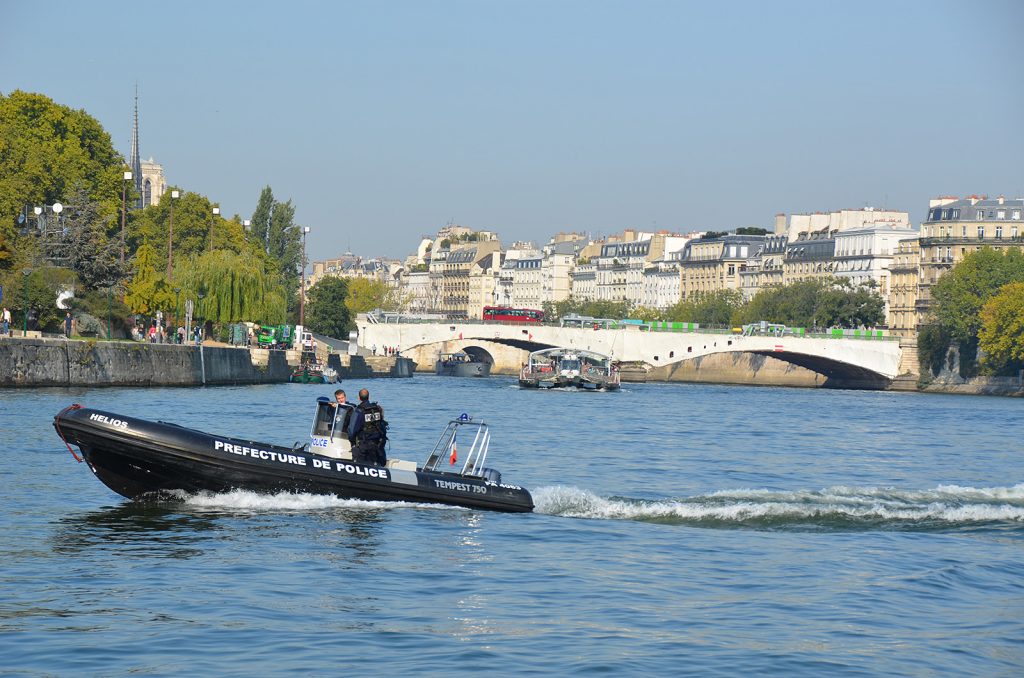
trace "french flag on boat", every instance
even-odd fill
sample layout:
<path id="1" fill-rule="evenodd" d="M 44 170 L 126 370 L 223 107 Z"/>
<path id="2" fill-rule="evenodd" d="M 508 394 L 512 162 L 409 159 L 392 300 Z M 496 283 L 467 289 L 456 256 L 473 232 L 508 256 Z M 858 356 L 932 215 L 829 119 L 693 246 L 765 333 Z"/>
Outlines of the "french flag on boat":
<path id="1" fill-rule="evenodd" d="M 457 460 L 457 445 L 455 437 L 453 436 L 450 446 L 450 465 L 454 466 Z"/>

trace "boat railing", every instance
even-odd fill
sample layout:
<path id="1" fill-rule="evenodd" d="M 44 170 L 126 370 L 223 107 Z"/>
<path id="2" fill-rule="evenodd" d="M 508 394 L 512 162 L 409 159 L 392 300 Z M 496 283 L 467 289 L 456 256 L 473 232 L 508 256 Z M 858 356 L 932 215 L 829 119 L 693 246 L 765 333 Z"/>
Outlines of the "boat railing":
<path id="1" fill-rule="evenodd" d="M 462 464 L 457 474 L 467 476 L 485 477 L 485 464 L 489 446 L 490 437 L 489 428 L 485 422 L 475 422 L 465 413 L 458 418 L 450 421 L 440 436 L 422 468 L 423 471 L 444 472 L 443 465 L 446 459 L 451 467 L 459 462 L 460 453 L 458 449 L 460 435 L 464 441 L 471 436 L 473 437 L 468 450 L 463 453 Z"/>

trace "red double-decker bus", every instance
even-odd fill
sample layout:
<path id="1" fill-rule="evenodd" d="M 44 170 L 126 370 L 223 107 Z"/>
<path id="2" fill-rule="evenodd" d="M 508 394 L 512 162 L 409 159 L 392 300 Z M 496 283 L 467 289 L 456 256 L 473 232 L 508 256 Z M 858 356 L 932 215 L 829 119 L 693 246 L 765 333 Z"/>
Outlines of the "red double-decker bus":
<path id="1" fill-rule="evenodd" d="M 492 306 L 484 306 L 482 316 L 483 320 L 510 322 L 539 324 L 543 322 L 544 314 L 542 310 Z"/>

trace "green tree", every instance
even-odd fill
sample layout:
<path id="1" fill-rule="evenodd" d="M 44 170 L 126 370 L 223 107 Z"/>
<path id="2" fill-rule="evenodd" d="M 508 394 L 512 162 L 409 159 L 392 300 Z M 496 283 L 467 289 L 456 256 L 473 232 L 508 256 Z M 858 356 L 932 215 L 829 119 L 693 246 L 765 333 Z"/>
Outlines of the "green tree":
<path id="1" fill-rule="evenodd" d="M 286 306 L 285 289 L 275 271 L 267 271 L 258 266 L 254 266 L 250 256 L 222 249 L 194 256 L 184 263 L 175 276 L 175 286 L 182 290 L 182 298 L 197 300 L 196 315 L 201 318 L 221 323 L 241 321 L 258 321 L 270 324 L 280 324 L 286 320 Z M 198 295 L 201 290 L 205 295 L 200 301 Z"/>
<path id="2" fill-rule="evenodd" d="M 269 259 L 274 262 L 274 268 L 280 276 L 287 290 L 286 301 L 289 317 L 298 316 L 299 298 L 298 294 L 301 269 L 304 264 L 302 260 L 302 228 L 294 222 L 295 208 L 291 200 L 282 203 L 275 200 L 271 186 L 266 186 L 261 192 L 257 205 L 252 215 L 250 232 L 245 237 L 264 252 Z"/>
<path id="3" fill-rule="evenodd" d="M 873 285 L 854 285 L 849 279 L 834 277 L 803 280 L 786 285 L 760 290 L 736 318 L 738 322 L 754 322 L 765 320 L 790 326 L 811 328 L 836 326 L 843 327 L 874 326 L 882 323 L 884 319 L 884 301 Z"/>
<path id="4" fill-rule="evenodd" d="M 953 337 L 962 342 L 968 342 L 976 338 L 981 328 L 981 310 L 990 298 L 1005 285 L 1015 282 L 1024 282 L 1024 253 L 1015 248 L 1004 252 L 985 247 L 966 255 L 962 261 L 941 277 L 933 289 L 934 311 L 937 321 L 950 332 Z"/>
<path id="5" fill-rule="evenodd" d="M 926 366 L 931 372 L 933 376 L 938 376 L 947 360 L 952 338 L 942 325 L 924 325 L 918 335 L 917 343 L 919 354 L 919 359 L 922 366 Z"/>
<path id="6" fill-rule="evenodd" d="M 192 192 L 181 192 L 180 197 L 173 202 L 173 243 L 175 264 L 184 262 L 191 256 L 214 250 L 224 249 L 236 254 L 248 253 L 259 257 L 261 264 L 268 259 L 257 244 L 247 241 L 243 227 L 239 221 L 226 219 L 213 213 L 214 204 L 205 196 Z M 167 192 L 158 205 L 152 205 L 137 213 L 130 226 L 128 236 L 128 248 L 131 253 L 145 243 L 149 244 L 166 268 L 168 238 L 171 222 L 172 200 Z"/>
<path id="7" fill-rule="evenodd" d="M 361 313 L 365 313 L 378 308 L 392 310 L 400 306 L 400 301 L 395 290 L 379 279 L 359 278 L 352 278 L 347 281 L 348 294 L 345 303 L 352 318 Z"/>
<path id="8" fill-rule="evenodd" d="M 630 318 L 648 321 L 656 321 L 663 320 L 665 316 L 665 313 L 659 309 L 640 306 L 633 309 L 632 310 L 629 316 Z"/>
<path id="9" fill-rule="evenodd" d="M 996 371 L 1018 370 L 1024 363 L 1024 282 L 1007 284 L 985 303 L 980 313 L 979 347 L 983 354 L 983 363 Z"/>
<path id="10" fill-rule="evenodd" d="M 278 202 L 274 204 L 271 215 L 269 235 L 269 253 L 278 263 L 280 271 L 286 280 L 297 285 L 300 275 L 302 254 L 301 227 L 295 224 L 294 219 L 295 208 L 290 200 L 284 203 Z"/>
<path id="11" fill-rule="evenodd" d="M 85 189 L 79 189 L 63 213 L 67 230 L 65 238 L 68 266 L 75 272 L 86 289 L 104 289 L 117 285 L 127 276 L 128 266 L 121 263 L 119 241 L 109 234 L 109 222 L 103 217 L 99 203 L 91 199 Z"/>
<path id="12" fill-rule="evenodd" d="M 20 216 L 31 206 L 64 202 L 80 189 L 85 190 L 91 200 L 95 201 L 103 218 L 112 220 L 119 210 L 122 184 L 123 157 L 115 151 L 110 136 L 95 119 L 83 111 L 64 106 L 43 95 L 16 90 L 6 96 L 0 95 L 0 267 L 9 263 Z"/>
<path id="13" fill-rule="evenodd" d="M 628 301 L 595 300 L 586 302 L 580 305 L 580 314 L 596 318 L 616 319 L 615 320 L 626 318 L 630 316 L 631 306 Z"/>
<path id="14" fill-rule="evenodd" d="M 542 309 L 544 313 L 546 323 L 557 324 L 558 320 L 567 315 L 572 314 L 583 315 L 579 312 L 582 305 L 574 298 L 570 297 L 566 299 L 558 302 L 553 302 L 547 301 L 542 303 Z"/>
<path id="15" fill-rule="evenodd" d="M 159 310 L 169 310 L 175 308 L 175 296 L 165 280 L 164 267 L 152 246 L 146 244 L 138 249 L 134 261 L 135 274 L 127 287 L 124 302 L 133 313 L 148 315 L 153 315 Z"/>
<path id="16" fill-rule="evenodd" d="M 269 253 L 269 235 L 270 231 L 271 215 L 275 201 L 271 187 L 268 185 L 262 190 L 255 209 L 251 217 L 251 224 L 250 237 L 260 245 L 261 249 Z"/>
<path id="17" fill-rule="evenodd" d="M 742 293 L 736 290 L 717 290 L 703 294 L 695 295 L 694 299 L 687 301 L 680 301 L 668 310 L 665 315 L 668 320 L 683 322 L 695 322 L 704 325 L 728 325 L 732 323 L 737 312 L 743 305 Z"/>
<path id="18" fill-rule="evenodd" d="M 308 327 L 315 332 L 337 338 L 347 338 L 347 332 L 351 325 L 351 316 L 345 301 L 348 295 L 348 285 L 345 279 L 332 276 L 328 276 L 321 279 L 311 287 L 308 294 L 309 300 L 306 306 L 305 317 Z"/>
<path id="19" fill-rule="evenodd" d="M 631 304 L 627 301 L 595 300 L 581 301 L 571 297 L 559 302 L 544 302 L 542 308 L 547 322 L 557 324 L 560 318 L 573 314 L 588 317 L 617 320 L 630 317 L 631 311 Z"/>

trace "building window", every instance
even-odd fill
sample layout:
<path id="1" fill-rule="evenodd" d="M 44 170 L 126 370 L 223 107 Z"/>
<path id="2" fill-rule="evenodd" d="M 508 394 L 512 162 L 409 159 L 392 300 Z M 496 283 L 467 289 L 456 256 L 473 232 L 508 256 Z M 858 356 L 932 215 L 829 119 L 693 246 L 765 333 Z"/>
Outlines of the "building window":
<path id="1" fill-rule="evenodd" d="M 962 235 L 963 239 L 968 237 L 967 233 L 968 229 L 967 225 L 963 225 L 962 228 Z"/>
<path id="2" fill-rule="evenodd" d="M 1003 235 L 1003 229 L 1001 225 L 997 225 L 995 228 L 995 237 L 997 240 L 1001 240 Z"/>
<path id="3" fill-rule="evenodd" d="M 1017 220 L 1021 219 L 1021 211 L 1019 210 L 1014 210 L 1012 213 L 1012 219 Z"/>
<path id="4" fill-rule="evenodd" d="M 1012 226 L 1011 229 L 1011 238 L 1015 240 L 1018 236 L 1018 227 L 1016 226 Z"/>
<path id="5" fill-rule="evenodd" d="M 979 209 L 976 213 L 976 219 L 979 220 L 984 220 L 984 211 L 980 210 Z"/>
<path id="6" fill-rule="evenodd" d="M 959 209 L 953 209 L 952 212 L 952 217 L 950 217 L 954 220 L 959 219 L 960 211 Z"/>
<path id="7" fill-rule="evenodd" d="M 997 213 L 997 218 L 1000 219 L 1004 219 L 1006 218 L 1006 214 L 1005 210 L 999 210 Z"/>
<path id="8" fill-rule="evenodd" d="M 984 226 L 978 226 L 977 229 L 977 236 L 979 240 L 985 239 L 984 238 Z"/>

